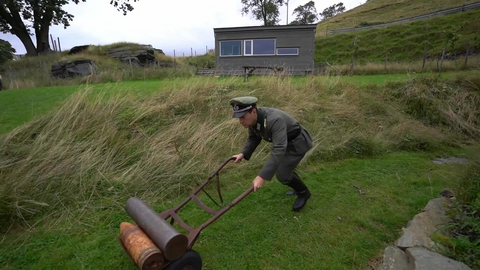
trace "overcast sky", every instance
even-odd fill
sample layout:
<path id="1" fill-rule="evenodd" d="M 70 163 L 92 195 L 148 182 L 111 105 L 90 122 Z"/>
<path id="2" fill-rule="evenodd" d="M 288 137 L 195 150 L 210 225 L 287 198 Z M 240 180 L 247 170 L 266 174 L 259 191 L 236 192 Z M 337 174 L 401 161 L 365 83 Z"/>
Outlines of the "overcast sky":
<path id="1" fill-rule="evenodd" d="M 63 30 L 63 26 L 51 26 L 50 33 L 55 39 L 60 38 L 62 50 L 66 50 L 78 45 L 90 44 L 95 45 L 102 45 L 125 41 L 146 44 L 150 44 L 154 47 L 162 50 L 168 55 L 173 55 L 174 49 L 177 56 L 190 54 L 191 48 L 199 54 L 205 53 L 206 47 L 210 49 L 214 47 L 214 37 L 213 28 L 222 27 L 232 27 L 262 25 L 261 21 L 254 20 L 250 14 L 242 16 L 241 11 L 241 0 L 179 0 L 171 1 L 149 0 L 141 0 L 133 4 L 135 9 L 124 17 L 122 12 L 118 11 L 110 4 L 110 0 L 88 0 L 77 5 L 72 3 L 64 7 L 66 11 L 75 16 L 69 28 Z M 348 10 L 364 3 L 367 0 L 316 0 L 315 5 L 318 13 L 326 8 L 341 1 Z M 26 53 L 24 46 L 15 35 L 0 33 L 0 39 L 8 40 L 20 55 Z M 308 2 L 310 0 L 289 0 L 288 22 L 294 19 L 292 13 L 293 9 Z M 281 6 L 281 25 L 286 23 L 287 10 L 286 6 Z M 35 45 L 35 39 L 32 35 L 32 39 Z"/>

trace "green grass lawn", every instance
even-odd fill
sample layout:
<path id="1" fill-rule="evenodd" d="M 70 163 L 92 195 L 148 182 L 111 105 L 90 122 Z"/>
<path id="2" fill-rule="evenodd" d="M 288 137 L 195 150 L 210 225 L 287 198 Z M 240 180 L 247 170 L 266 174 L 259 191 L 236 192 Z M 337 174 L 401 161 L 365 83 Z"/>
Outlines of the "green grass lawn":
<path id="1" fill-rule="evenodd" d="M 284 195 L 286 188 L 275 180 L 265 185 L 260 191 L 252 193 L 210 226 L 203 230 L 194 247 L 201 255 L 204 262 L 204 269 L 366 269 L 370 261 L 380 256 L 384 248 L 400 237 L 402 227 L 444 188 L 449 187 L 461 173 L 461 167 L 453 165 L 435 165 L 430 161 L 431 155 L 405 152 L 392 154 L 376 159 L 353 159 L 336 163 L 324 164 L 319 161 L 310 161 L 308 165 L 301 166 L 301 172 L 312 191 L 312 197 L 302 212 L 294 214 L 291 210 L 294 197 Z M 64 214 L 68 217 L 59 224 L 49 221 L 29 232 L 7 235 L 2 241 L 0 252 L 0 264 L 6 269 L 136 269 L 117 241 L 120 222 L 132 220 L 122 208 L 124 201 L 108 202 L 90 202 L 86 213 L 81 211 Z M 250 177 L 232 182 L 230 178 L 235 176 L 235 164 L 230 164 L 225 169 L 227 173 L 219 178 L 224 184 L 223 194 L 225 202 L 234 199 L 249 187 L 256 172 L 245 172 Z M 179 214 L 189 225 L 198 226 L 211 216 L 191 202 Z M 164 205 L 152 205 L 154 209 L 159 212 L 176 205 L 185 198 L 178 198 L 178 200 Z M 212 206 L 207 196 L 202 196 L 203 201 Z M 208 192 L 217 200 L 214 192 Z M 360 194 L 358 187 L 365 193 Z"/>
<path id="2" fill-rule="evenodd" d="M 285 95 L 301 95 L 290 90 L 304 90 L 303 95 L 323 91 L 325 109 L 331 108 L 332 117 L 313 122 L 319 125 L 334 125 L 338 121 L 353 128 L 346 129 L 324 129 L 319 143 L 325 152 L 316 151 L 299 168 L 300 174 L 310 188 L 313 196 L 301 213 L 292 212 L 293 197 L 284 194 L 287 189 L 276 181 L 269 182 L 257 192 L 252 193 L 218 220 L 203 231 L 194 248 L 201 254 L 205 269 L 370 269 L 381 256 L 384 249 L 401 236 L 403 227 L 433 198 L 446 188 L 455 189 L 466 172 L 464 165 L 457 164 L 437 165 L 430 160 L 439 155 L 463 154 L 463 149 L 445 149 L 428 152 L 417 151 L 386 151 L 373 158 L 328 160 L 331 151 L 367 151 L 369 146 L 356 137 L 344 148 L 333 148 L 325 136 L 343 137 L 340 132 L 355 132 L 367 117 L 358 120 L 349 112 L 357 107 L 356 114 L 365 113 L 357 103 L 372 83 L 381 86 L 386 82 L 406 80 L 417 74 L 390 75 L 329 77 L 321 84 L 312 83 L 310 77 L 292 77 L 291 82 L 305 84 L 305 88 L 286 84 L 280 79 L 261 83 L 260 77 L 252 77 L 249 83 L 244 83 L 242 78 L 202 78 L 138 81 L 92 85 L 93 89 L 108 90 L 114 93 L 128 92 L 148 99 L 149 95 L 165 89 L 180 89 L 170 93 L 173 109 L 179 114 L 174 125 L 160 125 L 166 111 L 148 114 L 149 110 L 155 111 L 165 97 L 157 96 L 159 104 L 147 104 L 132 118 L 145 113 L 144 125 L 172 131 L 173 139 L 182 137 L 174 132 L 183 132 L 196 138 L 203 138 L 211 133 L 191 133 L 182 126 L 213 119 L 211 106 L 199 111 L 190 110 L 189 103 L 224 100 L 231 92 L 219 94 L 236 88 L 249 91 L 263 85 L 270 96 L 280 91 Z M 139 141 L 129 146 L 140 147 L 147 143 L 141 155 L 154 156 L 150 149 L 160 149 L 158 155 L 176 158 L 172 148 L 161 148 L 170 137 L 157 137 L 153 136 L 123 138 L 116 121 L 117 114 L 106 114 L 104 110 L 92 108 L 90 112 L 83 102 L 75 104 L 87 109 L 65 110 L 82 116 L 78 119 L 64 112 L 74 122 L 83 122 L 84 128 L 79 124 L 71 129 L 75 136 L 68 137 L 69 124 L 57 129 L 55 117 L 51 129 L 63 131 L 65 138 L 52 131 L 53 138 L 40 135 L 33 141 L 53 148 L 39 164 L 35 163 L 37 158 L 42 160 L 45 149 L 34 143 L 26 142 L 32 138 L 29 132 L 40 129 L 27 129 L 2 150 L 0 173 L 0 183 L 10 183 L 25 172 L 25 183 L 31 183 L 33 195 L 48 195 L 50 205 L 45 212 L 18 227 L 7 228 L 0 240 L 0 265 L 5 269 L 136 269 L 122 249 L 118 240 L 121 221 L 133 222 L 123 208 L 128 197 L 165 198 L 161 191 L 150 190 L 152 186 L 162 187 L 142 174 L 134 184 L 119 179 L 131 169 L 129 156 L 138 154 L 135 149 L 123 149 L 132 141 Z M 71 94 L 84 86 L 30 89 L 0 92 L 0 105 L 3 109 L 0 130 L 4 134 L 23 123 L 52 110 Z M 198 160 L 220 146 L 223 154 L 242 147 L 224 139 L 220 134 L 209 146 L 181 145 L 179 154 L 186 154 L 173 165 L 173 171 L 156 169 L 168 161 L 162 159 L 146 160 L 150 167 L 139 167 L 144 171 L 151 169 L 156 173 L 150 177 L 188 177 L 185 184 L 207 178 L 205 170 L 214 171 L 216 167 L 197 165 L 211 160 Z M 220 177 L 224 201 L 228 203 L 250 187 L 265 157 L 254 155 L 254 159 L 246 164 L 229 164 Z M 211 216 L 192 203 L 179 213 L 185 222 L 196 228 Z M 152 206 L 158 213 L 183 202 L 186 194 L 162 200 Z M 423 135 L 428 139 L 417 138 L 407 132 L 404 138 L 422 144 L 436 139 L 430 133 Z M 327 88 L 338 81 L 358 85 L 358 90 L 346 84 L 329 92 Z M 80 190 L 73 195 L 67 183 L 70 178 Z M 42 179 L 28 166 L 30 160 L 37 170 L 48 175 Z M 108 119 L 112 119 L 111 133 L 101 131 Z M 421 136 L 426 127 L 417 124 L 414 135 Z M 96 135 L 90 135 L 89 127 L 105 140 L 96 145 Z M 98 113 L 100 125 L 90 124 L 93 113 Z M 378 112 L 369 110 L 368 118 L 376 118 Z M 188 148 L 202 149 L 200 154 L 188 152 Z M 197 169 L 201 171 L 180 172 L 178 168 Z M 62 155 L 77 150 L 82 152 L 75 156 Z M 179 185 L 169 189 L 172 193 L 185 187 Z M 45 186 L 46 191 L 35 190 L 36 184 Z M 191 117 L 192 122 L 182 122 L 186 115 Z M 447 76 L 457 76 L 468 73 L 451 73 Z M 321 117 L 313 112 L 308 119 Z M 29 146 L 35 147 L 34 155 L 29 152 Z M 213 186 L 208 192 L 216 198 Z M 377 106 L 385 118 L 388 113 Z M 201 199 L 211 206 L 206 195 Z M 228 128 L 229 122 L 217 122 Z M 131 130 L 129 126 L 121 131 L 127 133 Z M 209 97 L 198 98 L 197 92 Z M 392 120 L 404 120 L 390 115 Z M 212 79 L 215 83 L 201 84 Z M 210 87 L 215 87 L 210 97 Z M 210 127 L 198 125 L 199 129 Z M 23 198 L 14 198 L 22 203 Z M 148 141 L 151 137 L 159 140 Z"/>

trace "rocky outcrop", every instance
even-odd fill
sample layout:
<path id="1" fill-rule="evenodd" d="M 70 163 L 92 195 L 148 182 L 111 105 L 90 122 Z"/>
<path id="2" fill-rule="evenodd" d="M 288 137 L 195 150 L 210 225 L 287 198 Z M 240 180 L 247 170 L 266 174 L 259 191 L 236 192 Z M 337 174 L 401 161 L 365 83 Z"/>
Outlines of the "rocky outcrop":
<path id="1" fill-rule="evenodd" d="M 75 46 L 71 48 L 68 54 L 70 55 L 74 54 L 77 54 L 84 51 L 88 49 L 90 45 L 83 45 L 79 46 Z"/>
<path id="2" fill-rule="evenodd" d="M 441 197 L 430 200 L 424 209 L 424 212 L 418 214 L 408 223 L 406 228 L 403 229 L 404 233 L 396 242 L 396 246 L 404 250 L 411 247 L 424 247 L 430 249 L 435 247 L 435 243 L 428 237 L 436 230 L 438 225 L 445 224 L 451 220 L 445 214 L 444 204 L 448 204 L 448 200 L 444 197 Z"/>
<path id="3" fill-rule="evenodd" d="M 407 227 L 403 229 L 403 235 L 395 242 L 395 246 L 390 246 L 385 249 L 383 256 L 383 262 L 376 270 L 458 270 L 470 270 L 472 269 L 463 263 L 456 261 L 437 253 L 441 246 L 436 244 L 430 237 L 434 233 L 440 230 L 441 225 L 448 223 L 451 219 L 446 215 L 446 211 L 454 198 L 450 191 L 442 191 L 441 196 L 433 199 L 429 201 L 421 213 L 415 215 L 413 219 L 407 223 Z"/>
<path id="4" fill-rule="evenodd" d="M 154 52 L 155 51 L 162 55 L 164 55 L 166 54 L 162 51 L 164 50 L 154 48 Z"/>
<path id="5" fill-rule="evenodd" d="M 155 58 L 154 53 L 155 49 L 149 45 L 128 45 L 120 47 L 116 48 L 110 49 L 106 52 L 111 58 L 117 59 L 125 63 L 131 64 L 137 66 L 143 66 L 151 64 L 155 62 Z"/>
<path id="6" fill-rule="evenodd" d="M 95 64 L 92 60 L 86 59 L 80 59 L 82 60 L 62 61 L 53 64 L 51 70 L 52 76 L 56 78 L 67 78 L 79 76 L 87 76 L 93 73 L 96 68 Z"/>

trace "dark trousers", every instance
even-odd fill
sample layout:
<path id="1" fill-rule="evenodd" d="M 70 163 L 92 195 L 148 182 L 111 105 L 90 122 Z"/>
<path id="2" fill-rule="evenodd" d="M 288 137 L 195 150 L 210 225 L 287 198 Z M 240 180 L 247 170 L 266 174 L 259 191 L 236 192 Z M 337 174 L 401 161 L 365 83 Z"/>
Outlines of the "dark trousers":
<path id="1" fill-rule="evenodd" d="M 312 148 L 312 143 L 311 138 L 308 132 L 304 128 L 300 135 L 289 143 L 285 157 L 282 160 L 276 172 L 276 176 L 279 181 L 280 182 L 285 185 L 288 185 L 292 179 L 293 175 L 296 174 L 295 170 L 297 166 L 304 157 L 308 151 Z M 297 178 L 299 178 L 297 174 Z"/>
<path id="2" fill-rule="evenodd" d="M 289 155 L 287 154 L 282 161 L 279 166 L 276 172 L 276 176 L 279 181 L 280 182 L 284 185 L 288 185 L 290 182 L 294 173 L 295 173 L 295 169 L 305 155 L 306 154 L 298 155 Z"/>

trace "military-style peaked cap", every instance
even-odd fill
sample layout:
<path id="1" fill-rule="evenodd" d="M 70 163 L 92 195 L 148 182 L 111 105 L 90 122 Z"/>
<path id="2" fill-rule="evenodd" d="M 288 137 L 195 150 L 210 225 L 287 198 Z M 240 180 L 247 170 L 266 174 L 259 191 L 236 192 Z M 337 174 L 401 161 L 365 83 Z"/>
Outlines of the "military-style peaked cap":
<path id="1" fill-rule="evenodd" d="M 247 112 L 255 106 L 258 100 L 256 97 L 247 96 L 245 97 L 240 97 L 234 98 L 230 100 L 230 105 L 231 103 L 234 112 L 233 117 L 234 118 L 239 118 L 246 114 Z"/>

